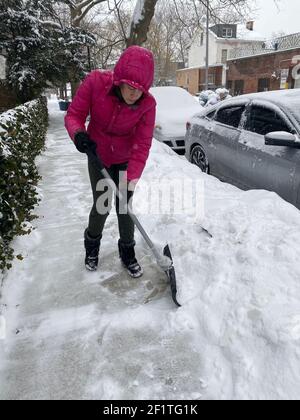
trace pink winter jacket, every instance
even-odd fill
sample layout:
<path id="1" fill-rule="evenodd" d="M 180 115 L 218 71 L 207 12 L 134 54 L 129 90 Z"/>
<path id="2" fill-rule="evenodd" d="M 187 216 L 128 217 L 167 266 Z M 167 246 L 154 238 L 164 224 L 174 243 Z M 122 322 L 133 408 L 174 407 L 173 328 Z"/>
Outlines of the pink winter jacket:
<path id="1" fill-rule="evenodd" d="M 90 73 L 81 84 L 74 99 L 69 108 L 65 120 L 65 125 L 72 140 L 78 131 L 85 131 L 85 125 L 87 117 L 90 113 L 90 120 L 87 130 L 91 138 L 97 145 L 97 153 L 105 166 L 109 167 L 113 164 L 128 162 L 127 181 L 138 180 L 141 176 L 148 158 L 152 140 L 155 122 L 155 114 L 156 102 L 149 92 L 153 81 L 154 69 L 153 53 L 143 48 L 135 46 L 129 48 L 123 53 L 115 67 L 114 71 L 103 71 L 97 70 Z M 113 87 L 122 83 L 126 83 L 143 91 L 143 96 L 135 105 L 130 106 L 120 100 L 113 92 Z"/>

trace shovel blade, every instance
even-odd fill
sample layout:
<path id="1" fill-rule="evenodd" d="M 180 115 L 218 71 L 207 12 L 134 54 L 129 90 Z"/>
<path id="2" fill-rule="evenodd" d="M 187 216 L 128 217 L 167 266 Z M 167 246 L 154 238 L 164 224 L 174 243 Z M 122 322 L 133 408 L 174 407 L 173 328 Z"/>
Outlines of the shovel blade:
<path id="1" fill-rule="evenodd" d="M 163 251 L 164 256 L 168 257 L 172 262 L 171 266 L 166 270 L 165 271 L 166 274 L 170 283 L 171 291 L 173 300 L 175 304 L 179 307 L 182 306 L 178 303 L 177 298 L 177 289 L 176 278 L 175 269 L 173 265 L 173 261 L 169 246 L 170 245 L 166 245 Z"/>

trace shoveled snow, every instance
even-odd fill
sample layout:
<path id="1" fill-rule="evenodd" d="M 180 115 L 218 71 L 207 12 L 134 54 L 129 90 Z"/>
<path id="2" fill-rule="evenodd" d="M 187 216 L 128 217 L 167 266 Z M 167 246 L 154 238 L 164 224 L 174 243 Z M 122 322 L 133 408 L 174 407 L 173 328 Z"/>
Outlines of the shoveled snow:
<path id="1" fill-rule="evenodd" d="M 300 384 L 300 236 L 300 212 L 273 193 L 261 191 L 243 192 L 206 175 L 155 140 L 142 181 L 190 179 L 203 186 L 204 214 L 198 218 L 179 215 L 143 215 L 140 220 L 155 242 L 162 246 L 168 241 L 173 255 L 178 281 L 180 308 L 174 307 L 164 280 L 140 235 L 136 234 L 138 257 L 145 270 L 145 276 L 138 281 L 128 278 L 117 259 L 117 223 L 115 214 L 109 217 L 101 248 L 101 267 L 97 273 L 87 273 L 83 266 L 82 236 L 91 204 L 91 197 L 85 157 L 76 151 L 63 128 L 63 114 L 57 110 L 57 103 L 50 102 L 50 126 L 46 150 L 38 162 L 43 179 L 39 185 L 42 201 L 37 211 L 40 217 L 34 224 L 36 228 L 30 236 L 18 238 L 14 243 L 15 251 L 23 253 L 25 260 L 16 261 L 5 279 L 1 307 L 7 326 L 7 339 L 0 341 L 0 399 L 89 399 L 298 399 Z M 135 197 L 136 209 L 140 207 L 146 196 L 139 186 Z"/>

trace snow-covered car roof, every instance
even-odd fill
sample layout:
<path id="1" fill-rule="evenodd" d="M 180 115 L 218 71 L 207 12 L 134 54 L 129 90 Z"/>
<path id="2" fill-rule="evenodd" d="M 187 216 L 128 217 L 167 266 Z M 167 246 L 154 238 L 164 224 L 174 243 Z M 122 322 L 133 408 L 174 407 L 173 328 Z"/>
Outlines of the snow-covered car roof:
<path id="1" fill-rule="evenodd" d="M 256 99 L 265 100 L 272 102 L 275 104 L 291 109 L 291 106 L 298 105 L 300 108 L 300 89 L 290 89 L 288 90 L 282 90 L 265 92 L 255 93 L 245 95 L 241 95 L 240 98 L 248 97 L 252 100 Z"/>
<path id="2" fill-rule="evenodd" d="M 179 87 L 173 87 L 155 87 L 150 89 L 150 92 L 155 98 L 159 109 L 166 109 L 182 107 L 191 106 L 195 106 L 195 98 L 188 92 L 184 89 Z"/>
<path id="3" fill-rule="evenodd" d="M 186 130 L 186 122 L 195 114 L 199 113 L 202 108 L 199 102 L 194 99 L 196 98 L 184 89 L 179 87 L 156 87 L 150 89 L 150 93 L 155 97 L 157 104 L 156 124 L 160 126 L 162 130 L 162 134 L 166 137 L 182 137 L 184 138 Z"/>
<path id="4" fill-rule="evenodd" d="M 198 112 L 198 116 L 208 114 L 221 107 L 233 105 L 240 105 L 255 101 L 261 106 L 264 104 L 268 105 L 267 104 L 275 106 L 281 109 L 290 119 L 293 124 L 297 127 L 300 133 L 300 89 L 290 89 L 292 90 L 287 90 L 264 92 L 249 94 L 242 95 L 228 99 L 224 102 L 220 102 L 213 107 L 209 108 L 204 108 L 202 112 Z"/>
<path id="5" fill-rule="evenodd" d="M 300 131 L 300 89 L 291 89 L 289 90 L 285 90 L 265 92 L 242 95 L 238 97 L 230 99 L 230 101 L 240 100 L 244 99 L 248 99 L 251 101 L 256 101 L 268 103 L 275 105 L 285 112 L 289 116 L 293 123 L 297 125 L 297 126 Z"/>

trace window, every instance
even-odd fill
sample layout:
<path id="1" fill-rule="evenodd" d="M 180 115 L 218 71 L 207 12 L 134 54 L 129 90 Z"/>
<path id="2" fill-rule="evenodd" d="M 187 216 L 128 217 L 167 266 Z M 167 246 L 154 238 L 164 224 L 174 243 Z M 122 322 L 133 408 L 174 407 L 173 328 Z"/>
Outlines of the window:
<path id="1" fill-rule="evenodd" d="M 223 31 L 223 37 L 226 38 L 232 38 L 233 36 L 233 29 L 231 28 L 224 28 Z"/>
<path id="2" fill-rule="evenodd" d="M 265 135 L 272 132 L 278 131 L 282 131 L 286 132 L 293 133 L 293 131 L 282 118 L 279 114 L 277 114 L 274 110 L 263 107 L 257 106 L 252 106 L 250 109 L 250 113 L 247 120 L 246 126 L 246 130 L 262 135 Z"/>
<path id="3" fill-rule="evenodd" d="M 262 92 L 269 91 L 270 89 L 270 79 L 264 78 L 266 79 L 259 79 L 258 82 L 258 92 Z"/>
<path id="4" fill-rule="evenodd" d="M 206 115 L 206 118 L 210 120 L 214 118 L 216 111 L 217 110 L 215 110 L 211 112 Z"/>
<path id="5" fill-rule="evenodd" d="M 220 123 L 231 126 L 237 128 L 239 127 L 240 121 L 243 113 L 245 109 L 245 106 L 237 106 L 233 107 L 229 107 L 220 109 L 217 113 L 216 118 L 215 120 Z"/>
<path id="6" fill-rule="evenodd" d="M 221 62 L 222 64 L 226 64 L 228 56 L 228 50 L 226 49 L 222 49 L 222 53 Z"/>
<path id="7" fill-rule="evenodd" d="M 208 84 L 213 85 L 215 84 L 215 74 L 209 74 L 208 77 Z"/>

